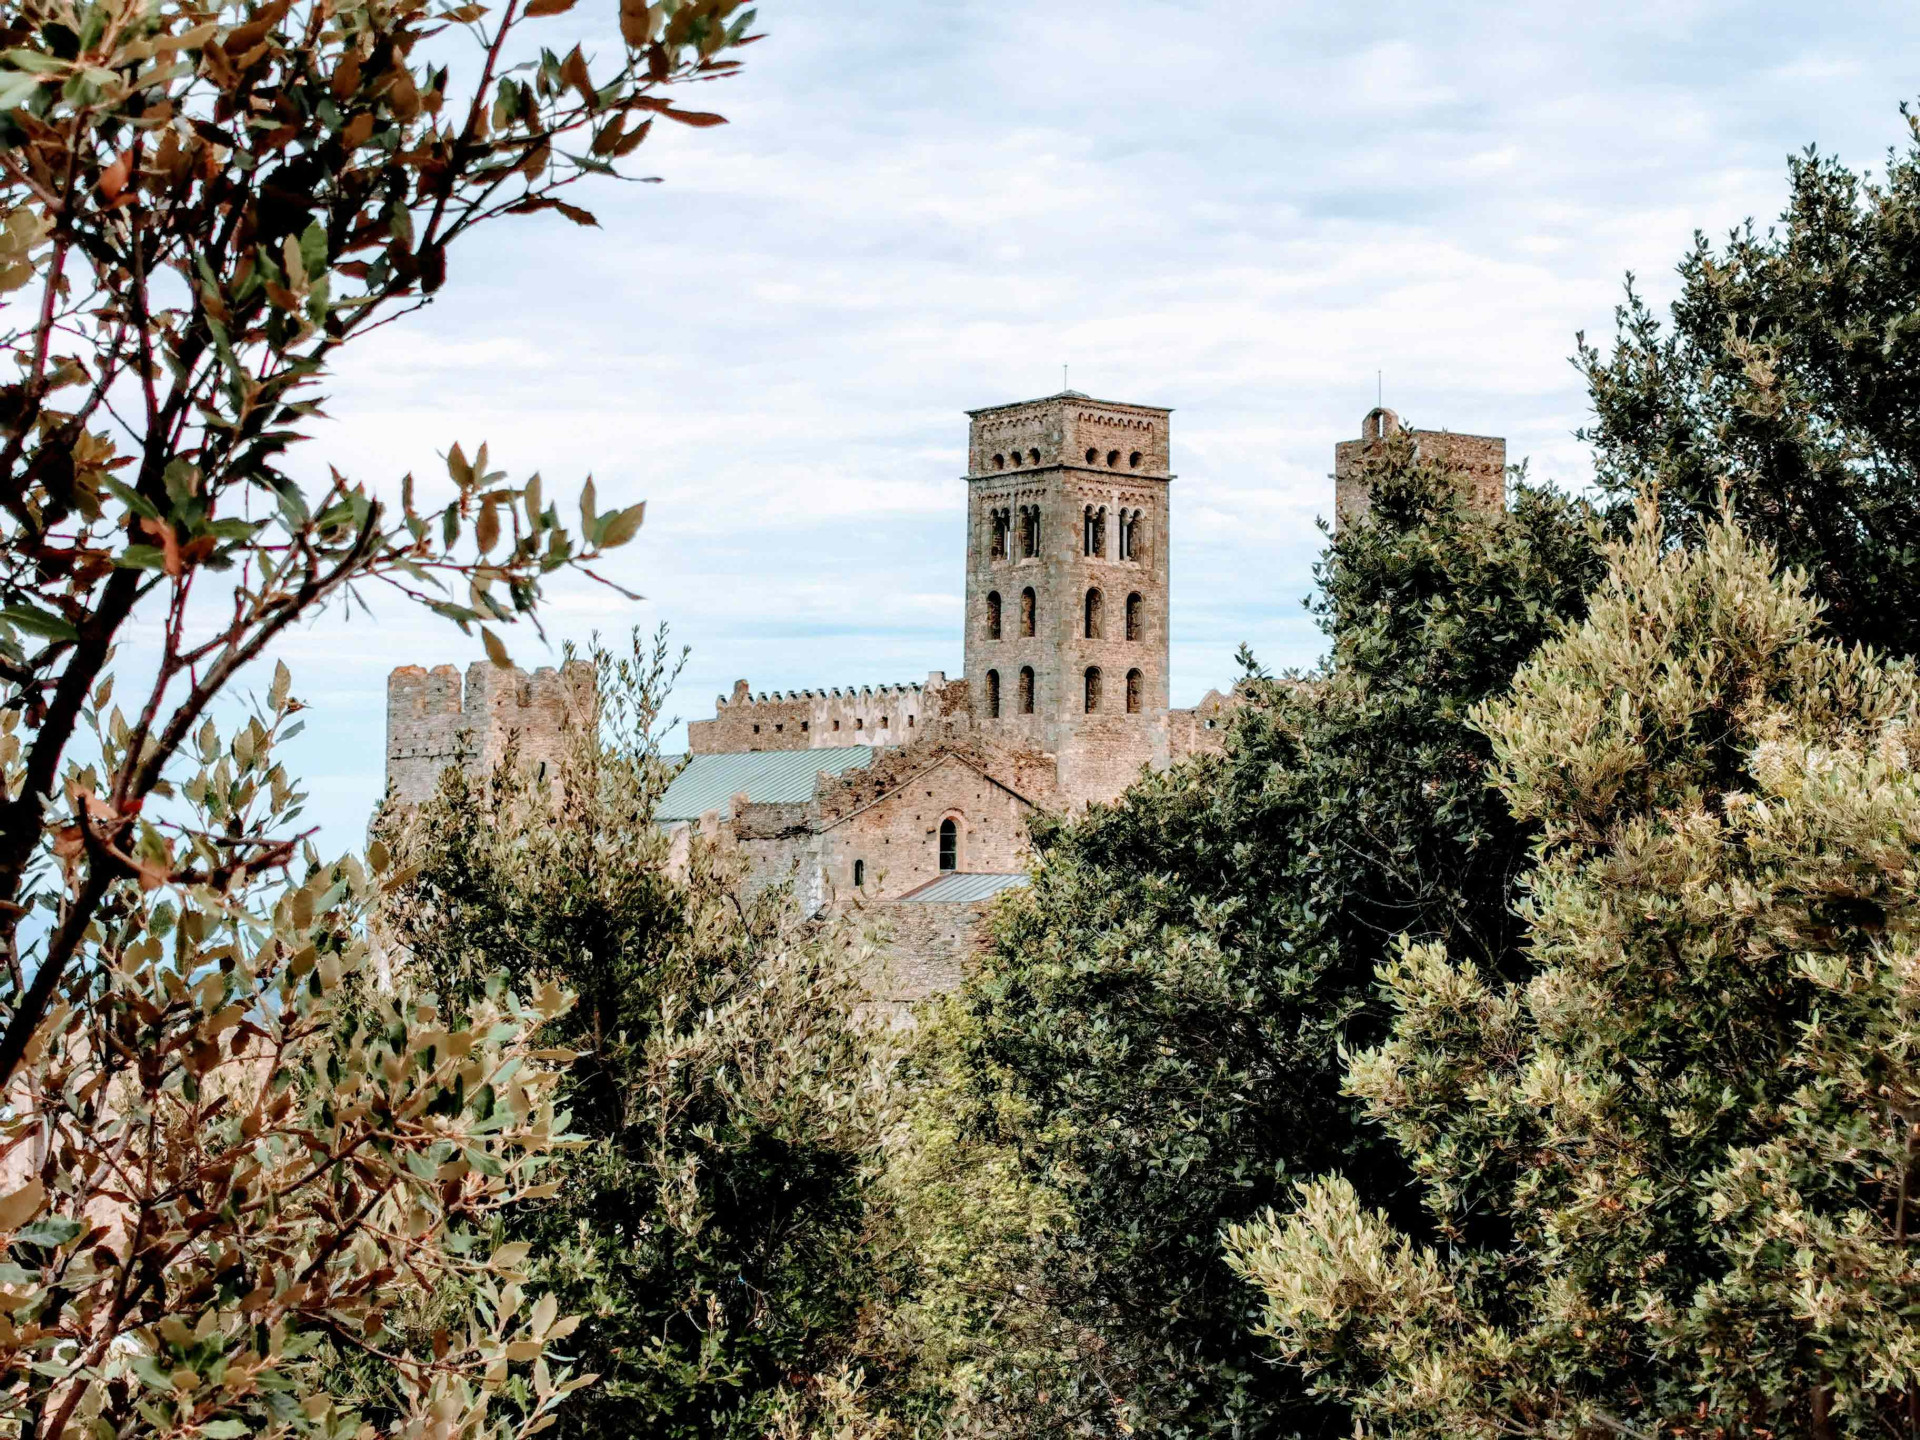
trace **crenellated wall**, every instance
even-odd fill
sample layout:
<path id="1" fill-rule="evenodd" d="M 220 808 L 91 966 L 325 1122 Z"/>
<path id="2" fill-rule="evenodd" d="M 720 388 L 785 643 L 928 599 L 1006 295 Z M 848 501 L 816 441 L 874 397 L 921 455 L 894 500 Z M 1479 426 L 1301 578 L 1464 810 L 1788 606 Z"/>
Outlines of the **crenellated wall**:
<path id="1" fill-rule="evenodd" d="M 454 666 L 401 666 L 391 672 L 388 680 L 386 759 L 388 793 L 403 804 L 417 804 L 430 796 L 443 769 L 458 763 L 476 775 L 491 772 L 516 736 L 522 758 L 531 764 L 552 764 L 559 759 L 569 725 L 594 713 L 594 671 L 589 663 L 575 660 L 560 670 L 546 666 L 532 673 L 475 661 L 463 675 Z"/>
<path id="2" fill-rule="evenodd" d="M 953 712 L 953 697 L 944 693 L 954 686 L 937 670 L 925 682 L 754 693 L 746 680 L 737 680 L 731 696 L 717 696 L 714 719 L 688 723 L 688 746 L 692 755 L 868 745 L 878 747 L 898 746 L 920 738 L 927 724 Z"/>

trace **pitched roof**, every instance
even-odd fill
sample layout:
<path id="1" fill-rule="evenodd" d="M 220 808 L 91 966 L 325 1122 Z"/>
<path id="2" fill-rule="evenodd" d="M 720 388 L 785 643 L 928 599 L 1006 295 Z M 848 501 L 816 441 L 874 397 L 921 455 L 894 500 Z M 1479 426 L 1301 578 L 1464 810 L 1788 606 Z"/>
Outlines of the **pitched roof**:
<path id="1" fill-rule="evenodd" d="M 692 756 L 664 793 L 654 815 L 657 822 L 691 821 L 710 811 L 725 811 L 734 797 L 744 793 L 752 803 L 804 803 L 814 797 L 817 773 L 824 771 L 836 775 L 871 764 L 874 747 L 851 746 L 813 749 L 724 753 Z"/>
<path id="2" fill-rule="evenodd" d="M 988 899 L 1008 889 L 1029 884 L 1029 876 L 1024 873 L 985 873 L 953 872 L 937 878 L 898 898 L 894 903 L 970 903 Z"/>

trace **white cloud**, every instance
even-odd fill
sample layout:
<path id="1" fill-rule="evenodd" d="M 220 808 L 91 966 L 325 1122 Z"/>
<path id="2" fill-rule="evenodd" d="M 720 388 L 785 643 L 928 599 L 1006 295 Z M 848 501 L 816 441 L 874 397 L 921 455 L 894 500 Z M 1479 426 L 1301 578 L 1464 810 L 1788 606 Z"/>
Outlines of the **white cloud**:
<path id="1" fill-rule="evenodd" d="M 458 253 L 435 305 L 350 356 L 305 463 L 395 483 L 408 468 L 433 485 L 449 443 L 490 441 L 494 462 L 563 494 L 592 472 L 604 504 L 649 500 L 648 527 L 612 574 L 649 598 L 638 606 L 573 580 L 556 586 L 550 626 L 557 638 L 667 619 L 696 648 L 677 709 L 697 715 L 740 674 L 766 690 L 957 672 L 964 408 L 1056 390 L 1063 361 L 1081 390 L 1175 406 L 1174 695 L 1185 702 L 1231 679 L 1233 648 L 1246 639 L 1270 666 L 1310 661 L 1320 641 L 1304 611 L 1335 441 L 1354 431 L 1383 370 L 1388 402 L 1421 424 L 1504 434 L 1540 475 L 1581 482 L 1583 393 L 1568 360 L 1577 329 L 1604 338 L 1627 269 L 1659 300 L 1690 237 L 1780 209 L 1785 155 L 1812 140 L 1865 166 L 1905 136 L 1897 111 L 1920 55 L 1909 13 L 1880 2 L 1820 10 L 1731 0 L 1373 6 L 1214 0 L 1041 0 L 1017 10 L 976 0 L 810 0 L 762 7 L 766 32 L 739 78 L 700 96 L 734 120 L 724 130 L 665 130 L 644 168 L 667 181 L 586 196 L 605 228 L 585 231 L 546 217 L 493 232 Z M 288 644 L 303 687 L 318 703 L 305 763 L 333 844 L 353 843 L 378 788 L 383 675 L 392 664 L 476 659 L 478 647 L 439 622 L 381 601 L 376 625 L 323 621 Z"/>

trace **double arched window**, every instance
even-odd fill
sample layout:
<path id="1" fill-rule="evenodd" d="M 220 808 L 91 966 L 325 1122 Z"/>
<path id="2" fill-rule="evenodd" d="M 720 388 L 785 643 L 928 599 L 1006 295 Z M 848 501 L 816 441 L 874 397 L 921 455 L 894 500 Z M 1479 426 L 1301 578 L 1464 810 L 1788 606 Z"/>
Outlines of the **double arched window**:
<path id="1" fill-rule="evenodd" d="M 1084 638 L 1093 639 L 1102 638 L 1103 622 L 1103 599 L 1101 591 L 1096 587 L 1086 591 L 1084 606 Z"/>
<path id="2" fill-rule="evenodd" d="M 1021 714 L 1030 715 L 1035 711 L 1035 672 L 1031 666 L 1021 668 L 1018 683 L 1019 689 L 1018 696 L 1019 710 Z"/>
<path id="3" fill-rule="evenodd" d="M 1137 509 L 1121 509 L 1117 514 L 1117 559 L 1124 561 L 1133 561 L 1142 558 L 1142 512 Z"/>
<path id="4" fill-rule="evenodd" d="M 1009 559 L 1011 548 L 1012 516 L 1009 508 L 997 508 L 990 511 L 990 559 L 996 561 Z"/>
<path id="5" fill-rule="evenodd" d="M 986 623 L 987 639 L 998 640 L 1002 637 L 1002 603 L 1000 594 L 996 591 L 988 594 L 986 602 Z"/>
<path id="6" fill-rule="evenodd" d="M 1040 552 L 1040 510 L 1037 505 L 1021 506 L 1021 558 L 1035 558 Z"/>
<path id="7" fill-rule="evenodd" d="M 998 670 L 989 670 L 986 674 L 986 704 L 989 718 L 1001 718 L 1001 691 L 1000 676 Z"/>
<path id="8" fill-rule="evenodd" d="M 951 817 L 942 820 L 938 833 L 938 868 L 943 873 L 957 871 L 959 860 L 959 835 L 957 822 Z"/>
<path id="9" fill-rule="evenodd" d="M 1084 674 L 1084 711 L 1088 714 L 1098 713 L 1100 707 L 1102 675 L 1099 667 L 1089 667 Z"/>
<path id="10" fill-rule="evenodd" d="M 1105 557 L 1105 539 L 1107 510 L 1104 506 L 1096 507 L 1089 505 L 1083 510 L 1083 553 L 1090 557 Z"/>

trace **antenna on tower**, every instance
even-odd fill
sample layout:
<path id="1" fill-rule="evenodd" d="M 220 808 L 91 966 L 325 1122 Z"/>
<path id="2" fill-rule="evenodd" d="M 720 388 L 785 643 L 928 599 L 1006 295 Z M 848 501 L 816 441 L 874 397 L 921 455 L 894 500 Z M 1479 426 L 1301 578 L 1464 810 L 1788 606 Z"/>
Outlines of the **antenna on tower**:
<path id="1" fill-rule="evenodd" d="M 1062 369 L 1063 373 L 1063 380 L 1062 384 L 1063 392 L 1069 388 L 1068 381 L 1068 374 L 1069 368 L 1067 364 L 1063 363 Z"/>
<path id="2" fill-rule="evenodd" d="M 1377 369 L 1376 374 L 1376 382 L 1377 386 L 1376 395 L 1376 408 L 1383 406 L 1383 371 Z"/>

